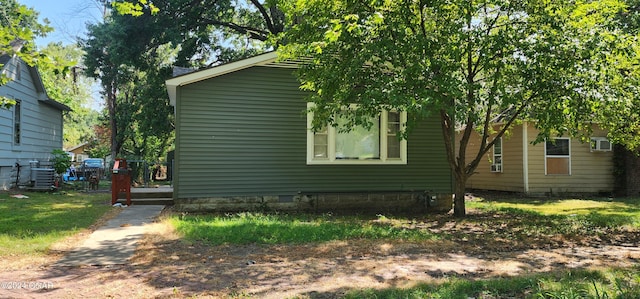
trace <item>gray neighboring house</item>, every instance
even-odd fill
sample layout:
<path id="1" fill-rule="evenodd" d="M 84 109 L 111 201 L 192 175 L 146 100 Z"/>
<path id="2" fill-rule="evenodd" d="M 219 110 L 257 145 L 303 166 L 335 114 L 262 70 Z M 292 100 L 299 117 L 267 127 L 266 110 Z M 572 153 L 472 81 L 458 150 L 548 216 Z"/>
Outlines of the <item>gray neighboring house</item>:
<path id="1" fill-rule="evenodd" d="M 6 190 L 18 184 L 30 184 L 30 165 L 39 165 L 34 162 L 44 162 L 50 160 L 52 149 L 62 149 L 63 137 L 63 111 L 70 111 L 70 107 L 49 98 L 37 69 L 28 65 L 16 56 L 0 55 L 0 64 L 2 64 L 2 72 L 12 80 L 4 85 L 0 86 L 0 95 L 16 100 L 16 105 L 8 109 L 0 109 L 0 188 Z"/>
<path id="2" fill-rule="evenodd" d="M 414 129 L 407 140 L 401 141 L 394 135 L 406 120 L 406 114 L 392 111 L 382 112 L 371 130 L 360 128 L 348 133 L 339 132 L 330 127 L 322 132 L 312 132 L 309 128 L 313 115 L 306 113 L 308 105 L 293 73 L 297 64 L 276 61 L 276 54 L 271 52 L 243 60 L 175 77 L 166 81 L 171 103 L 175 107 L 176 133 L 174 172 L 174 199 L 177 209 L 185 211 L 227 211 L 266 208 L 270 209 L 308 211 L 346 210 L 370 211 L 429 210 L 449 211 L 451 207 L 453 178 L 446 159 L 446 154 L 438 118 L 428 119 Z"/>

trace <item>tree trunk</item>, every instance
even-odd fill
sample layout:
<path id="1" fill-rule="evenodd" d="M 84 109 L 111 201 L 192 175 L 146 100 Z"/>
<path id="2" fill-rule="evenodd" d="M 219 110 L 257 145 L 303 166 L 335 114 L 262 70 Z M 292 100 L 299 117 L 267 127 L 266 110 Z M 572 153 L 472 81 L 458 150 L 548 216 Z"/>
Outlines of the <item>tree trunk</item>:
<path id="1" fill-rule="evenodd" d="M 449 163 L 450 169 L 453 173 L 455 178 L 454 190 L 454 217 L 464 217 L 466 213 L 465 203 L 464 199 L 466 182 L 468 177 L 465 171 L 465 159 L 466 149 L 471 131 L 471 125 L 468 126 L 463 136 L 458 149 L 458 154 L 456 155 L 453 141 L 455 132 L 454 129 L 454 123 L 449 114 L 445 110 L 440 110 L 442 134 L 444 138 L 444 142 L 447 154 L 447 160 Z M 471 124 L 471 120 L 466 123 Z"/>
<path id="2" fill-rule="evenodd" d="M 455 196 L 454 201 L 454 217 L 466 217 L 465 197 L 465 193 L 466 189 L 465 189 L 467 178 L 467 176 L 463 174 L 456 174 L 456 178 L 455 182 L 454 191 Z"/>
<path id="3" fill-rule="evenodd" d="M 116 159 L 119 151 L 119 143 L 117 137 L 118 130 L 116 118 L 116 98 L 115 85 L 113 81 L 107 89 L 107 104 L 109 116 L 111 134 L 110 138 L 111 144 L 110 151 L 111 155 L 111 159 Z"/>

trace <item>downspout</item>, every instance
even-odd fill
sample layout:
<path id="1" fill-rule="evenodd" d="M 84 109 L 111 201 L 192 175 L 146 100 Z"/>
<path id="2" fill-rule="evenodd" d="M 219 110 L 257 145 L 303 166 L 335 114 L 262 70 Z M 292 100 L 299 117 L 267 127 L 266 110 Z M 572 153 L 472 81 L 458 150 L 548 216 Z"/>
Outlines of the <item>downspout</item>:
<path id="1" fill-rule="evenodd" d="M 523 179 L 524 193 L 527 194 L 529 193 L 528 166 L 528 144 L 529 146 L 528 137 L 528 124 L 525 120 L 522 125 L 522 130 L 523 130 L 522 134 L 523 158 L 522 157 L 523 165 Z"/>

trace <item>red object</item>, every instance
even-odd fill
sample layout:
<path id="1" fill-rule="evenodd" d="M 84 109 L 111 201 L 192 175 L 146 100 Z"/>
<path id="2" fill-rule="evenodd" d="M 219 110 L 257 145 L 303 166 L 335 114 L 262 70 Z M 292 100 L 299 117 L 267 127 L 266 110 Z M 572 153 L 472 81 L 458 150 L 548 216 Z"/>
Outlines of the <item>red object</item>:
<path id="1" fill-rule="evenodd" d="M 118 195 L 122 192 L 124 192 L 126 196 L 126 204 L 130 206 L 131 204 L 131 180 L 130 171 L 127 165 L 126 159 L 116 158 L 112 171 L 112 205 L 116 203 L 118 199 Z"/>

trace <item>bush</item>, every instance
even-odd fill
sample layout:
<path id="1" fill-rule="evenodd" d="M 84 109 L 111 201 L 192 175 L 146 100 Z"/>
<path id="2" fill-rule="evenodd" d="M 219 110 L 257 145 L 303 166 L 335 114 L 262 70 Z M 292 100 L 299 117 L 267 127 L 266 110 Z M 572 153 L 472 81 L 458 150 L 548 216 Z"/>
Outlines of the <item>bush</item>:
<path id="1" fill-rule="evenodd" d="M 52 156 L 51 160 L 54 164 L 54 169 L 57 174 L 61 174 L 65 172 L 71 165 L 71 157 L 64 151 L 60 149 L 54 149 L 52 152 Z"/>

